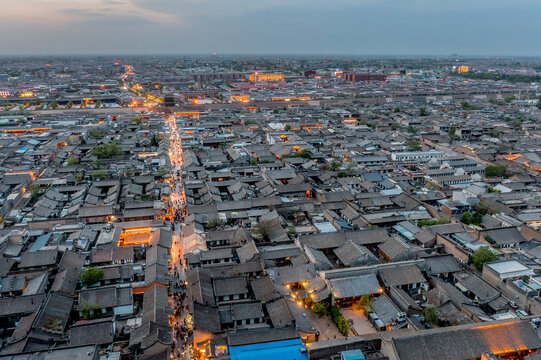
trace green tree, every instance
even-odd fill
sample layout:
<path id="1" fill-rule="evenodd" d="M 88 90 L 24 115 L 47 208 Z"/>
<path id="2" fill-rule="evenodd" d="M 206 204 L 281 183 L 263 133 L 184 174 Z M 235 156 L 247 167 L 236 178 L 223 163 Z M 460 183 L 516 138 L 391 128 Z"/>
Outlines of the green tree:
<path id="1" fill-rule="evenodd" d="M 254 166 L 258 164 L 258 160 L 255 158 L 251 158 L 249 162 L 250 165 Z"/>
<path id="2" fill-rule="evenodd" d="M 435 220 L 437 219 L 419 220 L 417 222 L 417 226 L 421 227 L 425 226 L 429 226 L 445 224 L 451 223 L 448 217 L 442 217 L 442 218 Z"/>
<path id="3" fill-rule="evenodd" d="M 368 295 L 362 295 L 360 299 L 353 307 L 357 310 L 363 310 L 367 313 L 370 313 L 374 311 L 374 308 L 372 300 L 373 300 L 372 296 Z"/>
<path id="4" fill-rule="evenodd" d="M 82 317 L 86 320 L 97 318 L 99 318 L 101 315 L 100 307 L 94 304 L 90 303 L 81 303 L 79 306 L 79 312 L 83 313 L 82 314 Z"/>
<path id="5" fill-rule="evenodd" d="M 333 159 L 330 164 L 330 169 L 331 171 L 335 171 L 337 170 L 342 166 L 342 162 L 338 159 Z"/>
<path id="6" fill-rule="evenodd" d="M 499 259 L 498 255 L 493 252 L 490 248 L 486 246 L 482 246 L 473 252 L 471 259 L 474 266 L 480 271 L 482 271 L 484 263 L 491 262 L 498 260 Z"/>
<path id="7" fill-rule="evenodd" d="M 96 170 L 101 169 L 101 167 L 105 164 L 102 161 L 98 160 L 91 162 L 89 165 L 91 168 Z"/>
<path id="8" fill-rule="evenodd" d="M 435 307 L 431 306 L 428 306 L 423 309 L 422 314 L 422 315 L 426 322 L 432 325 L 436 325 L 437 324 L 439 320 L 439 316 Z"/>
<path id="9" fill-rule="evenodd" d="M 324 303 L 322 302 L 317 302 L 312 305 L 312 311 L 317 315 L 320 317 L 327 315 L 328 313 L 327 309 Z"/>
<path id="10" fill-rule="evenodd" d="M 98 269 L 94 267 L 90 267 L 86 269 L 80 274 L 80 279 L 82 284 L 85 286 L 89 286 L 94 284 L 102 280 L 104 275 L 104 270 Z"/>
<path id="11" fill-rule="evenodd" d="M 142 194 L 140 198 L 141 198 L 142 201 L 148 201 L 152 200 L 153 196 L 152 195 L 148 193 L 143 193 L 145 194 Z"/>
<path id="12" fill-rule="evenodd" d="M 485 176 L 488 177 L 502 177 L 500 178 L 506 177 L 507 171 L 506 167 L 502 165 L 490 165 L 485 168 Z"/>
<path id="13" fill-rule="evenodd" d="M 157 175 L 157 176 L 162 178 L 167 177 L 170 173 L 169 169 L 167 167 L 161 166 L 158 168 Z"/>
<path id="14" fill-rule="evenodd" d="M 408 126 L 407 131 L 409 133 L 415 135 L 419 131 L 416 127 L 410 126 Z"/>
<path id="15" fill-rule="evenodd" d="M 39 185 L 31 185 L 27 188 L 30 193 L 33 200 L 37 200 L 41 195 L 44 191 Z"/>
<path id="16" fill-rule="evenodd" d="M 349 325 L 346 320 L 342 315 L 335 320 L 338 330 L 343 336 L 347 336 L 349 333 Z"/>
<path id="17" fill-rule="evenodd" d="M 93 139 L 99 139 L 103 137 L 103 136 L 102 132 L 97 130 L 91 129 L 88 132 L 88 136 Z"/>
<path id="18" fill-rule="evenodd" d="M 510 103 L 516 99 L 516 97 L 514 96 L 507 96 L 509 97 L 505 97 L 504 101 L 507 103 Z"/>
<path id="19" fill-rule="evenodd" d="M 461 217 L 461 222 L 467 225 L 471 224 L 472 222 L 472 216 L 470 212 L 468 211 L 467 211 L 463 213 Z"/>
<path id="20" fill-rule="evenodd" d="M 58 103 L 55 101 L 53 101 L 49 103 L 49 108 L 52 109 L 57 109 L 58 107 Z"/>
<path id="21" fill-rule="evenodd" d="M 405 142 L 406 150 L 411 152 L 416 151 L 421 151 L 422 149 L 420 142 L 416 141 L 408 141 L 406 143 Z"/>
<path id="22" fill-rule="evenodd" d="M 477 225 L 478 226 L 482 223 L 482 219 L 483 215 L 482 214 L 478 212 L 474 212 L 471 218 L 473 224 Z"/>
<path id="23" fill-rule="evenodd" d="M 293 155 L 293 157 L 308 158 L 310 158 L 312 156 L 312 152 L 311 151 L 307 149 L 303 149 L 302 151 L 296 152 Z"/>
<path id="24" fill-rule="evenodd" d="M 70 166 L 78 164 L 79 162 L 78 158 L 74 157 L 69 157 L 66 162 L 67 162 L 67 165 L 71 165 Z"/>
<path id="25" fill-rule="evenodd" d="M 138 117 L 134 119 L 131 121 L 138 125 L 141 125 L 143 121 L 144 120 L 140 117 Z"/>
<path id="26" fill-rule="evenodd" d="M 73 103 L 74 102 L 70 101 L 66 104 L 66 107 L 67 109 L 71 109 L 73 107 Z"/>
<path id="27" fill-rule="evenodd" d="M 428 116 L 428 112 L 427 112 L 426 108 L 422 107 L 423 108 L 420 108 L 419 116 Z"/>
<path id="28" fill-rule="evenodd" d="M 286 125 L 284 128 L 285 131 L 290 131 L 291 130 L 291 126 L 290 125 Z"/>
<path id="29" fill-rule="evenodd" d="M 399 109 L 401 108 L 395 107 L 393 110 L 394 113 L 400 113 L 401 110 Z"/>
<path id="30" fill-rule="evenodd" d="M 105 170 L 98 170 L 100 171 L 96 171 L 92 173 L 91 172 L 91 176 L 93 180 L 97 180 L 102 179 L 106 177 L 107 173 Z"/>
<path id="31" fill-rule="evenodd" d="M 83 180 L 84 176 L 82 173 L 79 172 L 75 174 L 76 181 L 79 183 Z"/>
<path id="32" fill-rule="evenodd" d="M 93 149 L 93 153 L 99 157 L 97 158 L 109 158 L 120 155 L 122 154 L 122 150 L 120 146 L 115 143 L 110 143 L 108 144 L 104 144 L 98 145 Z"/>

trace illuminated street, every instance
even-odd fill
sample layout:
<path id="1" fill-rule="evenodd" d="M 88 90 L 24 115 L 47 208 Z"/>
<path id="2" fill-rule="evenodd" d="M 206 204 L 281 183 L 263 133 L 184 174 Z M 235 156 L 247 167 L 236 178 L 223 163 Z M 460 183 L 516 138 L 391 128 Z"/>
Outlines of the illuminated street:
<path id="1" fill-rule="evenodd" d="M 175 312 L 174 334 L 175 349 L 174 354 L 175 358 L 190 359 L 190 352 L 183 347 L 189 345 L 187 331 L 188 327 L 186 310 L 184 306 L 185 295 L 186 296 L 184 283 L 185 279 L 183 263 L 183 235 L 182 222 L 185 212 L 185 197 L 182 177 L 183 173 L 182 145 L 176 124 L 176 119 L 174 115 L 170 115 L 165 118 L 169 135 L 169 156 L 171 164 L 171 173 L 169 179 L 169 183 L 172 190 L 170 198 L 172 219 L 173 219 L 173 239 L 171 251 L 171 255 L 173 267 L 173 280 L 171 286 L 171 291 L 173 295 L 173 307 Z"/>

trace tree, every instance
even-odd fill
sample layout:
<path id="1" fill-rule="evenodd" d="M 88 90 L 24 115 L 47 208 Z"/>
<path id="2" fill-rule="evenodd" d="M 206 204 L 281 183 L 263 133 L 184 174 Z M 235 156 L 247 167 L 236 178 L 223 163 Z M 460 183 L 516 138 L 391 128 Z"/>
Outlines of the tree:
<path id="1" fill-rule="evenodd" d="M 31 197 L 33 200 L 37 200 L 44 191 L 45 190 L 41 189 L 39 185 L 30 185 L 28 189 L 31 195 Z"/>
<path id="2" fill-rule="evenodd" d="M 470 212 L 468 211 L 467 211 L 463 213 L 461 217 L 461 222 L 467 225 L 471 224 L 472 222 L 472 216 Z"/>
<path id="3" fill-rule="evenodd" d="M 473 105 L 466 101 L 462 101 L 461 103 L 461 107 L 465 110 L 467 111 L 474 110 L 478 110 L 479 108 L 477 106 Z"/>
<path id="4" fill-rule="evenodd" d="M 421 109 L 420 107 L 420 111 L 419 115 L 422 116 L 428 116 L 428 112 L 427 112 L 426 108 L 422 107 Z"/>
<path id="5" fill-rule="evenodd" d="M 490 248 L 486 246 L 482 246 L 473 252 L 471 259 L 474 266 L 480 271 L 482 271 L 484 263 L 491 262 L 498 260 L 499 259 L 498 255 L 493 252 Z"/>
<path id="6" fill-rule="evenodd" d="M 102 102 L 98 100 L 95 105 L 96 108 L 100 108 L 102 106 Z"/>
<path id="7" fill-rule="evenodd" d="M 100 171 L 96 171 L 91 174 L 92 179 L 95 180 L 102 179 L 106 177 L 107 173 L 107 172 L 103 170 L 98 170 Z"/>
<path id="8" fill-rule="evenodd" d="M 337 307 L 333 306 L 330 310 L 330 314 L 332 319 L 335 323 L 339 331 L 342 335 L 347 336 L 349 333 L 349 325 L 344 317 L 340 312 Z"/>
<path id="9" fill-rule="evenodd" d="M 507 96 L 509 97 L 505 97 L 504 101 L 507 103 L 510 103 L 516 99 L 516 97 L 514 96 Z"/>
<path id="10" fill-rule="evenodd" d="M 373 312 L 374 310 L 373 304 L 372 302 L 373 298 L 369 295 L 362 295 L 360 299 L 353 307 L 357 310 L 364 310 L 366 314 Z"/>
<path id="11" fill-rule="evenodd" d="M 223 225 L 223 222 L 218 217 L 214 217 L 208 221 L 207 226 L 209 229 L 213 230 Z"/>
<path id="12" fill-rule="evenodd" d="M 506 177 L 507 172 L 505 171 L 507 170 L 505 166 L 501 165 L 490 165 L 485 168 L 485 176 L 488 177 L 499 177 L 501 178 Z"/>
<path id="13" fill-rule="evenodd" d="M 101 168 L 104 164 L 102 161 L 98 160 L 91 162 L 89 165 L 91 168 L 97 170 Z"/>
<path id="14" fill-rule="evenodd" d="M 408 151 L 412 152 L 417 151 L 421 151 L 422 149 L 422 147 L 418 141 L 409 141 L 405 143 L 406 149 Z"/>
<path id="15" fill-rule="evenodd" d="M 49 108 L 52 109 L 57 109 L 58 107 L 58 103 L 55 101 L 53 101 L 49 103 Z"/>
<path id="16" fill-rule="evenodd" d="M 95 139 L 99 139 L 103 137 L 103 135 L 100 131 L 91 129 L 88 133 L 89 137 Z"/>
<path id="17" fill-rule="evenodd" d="M 104 144 L 98 145 L 93 149 L 93 153 L 99 157 L 97 158 L 109 158 L 120 155 L 122 154 L 122 150 L 120 146 L 115 143 L 110 143 L 108 144 Z"/>
<path id="18" fill-rule="evenodd" d="M 291 130 L 291 126 L 290 125 L 286 125 L 284 128 L 285 131 L 290 131 Z"/>
<path id="19" fill-rule="evenodd" d="M 73 103 L 74 102 L 70 101 L 66 104 L 66 107 L 67 109 L 71 109 L 73 107 Z"/>
<path id="20" fill-rule="evenodd" d="M 500 190 L 495 188 L 495 187 L 489 185 L 487 188 L 487 192 L 490 193 L 501 193 L 501 191 Z"/>
<path id="21" fill-rule="evenodd" d="M 151 139 L 151 146 L 156 147 L 159 145 L 159 138 L 155 135 L 153 135 Z"/>
<path id="22" fill-rule="evenodd" d="M 102 316 L 101 315 L 100 307 L 94 304 L 90 303 L 81 303 L 79 306 L 79 312 L 81 312 L 84 319 L 87 320 L 95 318 Z"/>
<path id="23" fill-rule="evenodd" d="M 104 274 L 104 271 L 100 269 L 96 269 L 95 267 L 89 267 L 80 274 L 80 279 L 82 283 L 84 286 L 88 286 L 92 285 L 103 279 Z"/>
<path id="24" fill-rule="evenodd" d="M 478 226 L 481 224 L 483 215 L 482 214 L 478 212 L 474 212 L 471 219 L 472 219 L 472 223 Z"/>
<path id="25" fill-rule="evenodd" d="M 253 233 L 261 239 L 264 240 L 268 240 L 272 230 L 272 221 L 268 220 L 261 220 L 255 225 L 253 229 Z"/>
<path id="26" fill-rule="evenodd" d="M 167 177 L 170 173 L 168 168 L 163 166 L 158 167 L 157 176 L 162 178 Z"/>
<path id="27" fill-rule="evenodd" d="M 321 302 L 317 302 L 312 305 L 312 311 L 317 315 L 320 317 L 327 315 L 328 313 L 326 306 Z"/>
<path id="28" fill-rule="evenodd" d="M 349 333 L 349 325 L 343 315 L 341 315 L 335 321 L 339 332 L 344 336 L 347 336 Z"/>
<path id="29" fill-rule="evenodd" d="M 395 113 L 400 113 L 401 110 L 399 109 L 401 108 L 395 107 L 393 111 Z"/>
<path id="30" fill-rule="evenodd" d="M 82 173 L 79 172 L 75 174 L 76 181 L 79 183 L 80 182 L 83 180 L 84 176 Z"/>
<path id="31" fill-rule="evenodd" d="M 293 155 L 293 157 L 308 158 L 310 158 L 312 156 L 312 152 L 311 151 L 307 149 L 303 149 L 302 151 L 296 152 Z"/>
<path id="32" fill-rule="evenodd" d="M 432 325 L 433 325 L 437 324 L 439 320 L 439 316 L 434 306 L 428 306 L 423 309 L 422 314 L 422 315 L 426 322 Z"/>
<path id="33" fill-rule="evenodd" d="M 153 196 L 152 195 L 148 193 L 145 193 L 141 195 L 141 200 L 144 201 L 148 201 L 152 200 Z"/>
<path id="34" fill-rule="evenodd" d="M 293 235 L 297 234 L 296 233 L 296 228 L 293 226 L 289 226 L 288 229 L 288 234 Z"/>
<path id="35" fill-rule="evenodd" d="M 331 171 L 335 171 L 337 170 L 341 167 L 342 163 L 339 159 L 333 159 L 330 164 L 330 169 Z"/>
<path id="36" fill-rule="evenodd" d="M 141 117 L 138 117 L 134 119 L 131 121 L 138 125 L 142 125 L 140 124 L 144 121 L 143 120 Z"/>
<path id="37" fill-rule="evenodd" d="M 249 162 L 250 165 L 254 166 L 258 164 L 258 160 L 255 158 L 251 158 Z"/>
<path id="38" fill-rule="evenodd" d="M 416 127 L 410 126 L 407 128 L 407 132 L 414 135 L 417 134 L 418 130 Z"/>
<path id="39" fill-rule="evenodd" d="M 67 162 L 67 165 L 71 165 L 70 166 L 78 164 L 79 161 L 78 158 L 74 157 L 69 157 L 66 162 Z"/>

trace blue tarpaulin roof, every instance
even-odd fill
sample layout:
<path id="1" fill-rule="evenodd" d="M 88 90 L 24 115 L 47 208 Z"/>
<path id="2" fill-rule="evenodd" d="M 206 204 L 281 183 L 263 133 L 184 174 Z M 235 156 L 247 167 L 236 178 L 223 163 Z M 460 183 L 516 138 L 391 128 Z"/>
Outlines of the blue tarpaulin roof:
<path id="1" fill-rule="evenodd" d="M 290 340 L 286 340 L 241 346 L 233 346 L 229 347 L 229 351 L 231 360 L 247 360 L 251 359 L 266 360 L 273 360 L 277 359 L 282 360 L 308 360 L 306 353 L 300 351 L 304 348 L 301 339 L 292 339 Z"/>
<path id="2" fill-rule="evenodd" d="M 35 241 L 29 250 L 29 252 L 35 252 L 39 250 L 44 246 L 46 245 L 51 236 L 51 233 L 46 233 L 46 234 L 39 236 Z"/>
<path id="3" fill-rule="evenodd" d="M 342 357 L 343 360 L 353 360 L 366 359 L 364 355 L 361 350 L 357 349 L 353 350 L 350 350 L 344 351 L 341 353 Z"/>

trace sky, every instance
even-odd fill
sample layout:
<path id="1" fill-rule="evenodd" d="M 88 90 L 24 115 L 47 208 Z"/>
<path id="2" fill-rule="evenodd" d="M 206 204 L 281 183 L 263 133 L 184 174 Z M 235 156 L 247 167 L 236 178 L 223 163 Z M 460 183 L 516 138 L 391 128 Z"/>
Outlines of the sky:
<path id="1" fill-rule="evenodd" d="M 541 56 L 541 0 L 0 0 L 0 55 L 85 54 L 259 54 L 401 55 L 447 55 L 451 54 L 491 56 Z"/>

